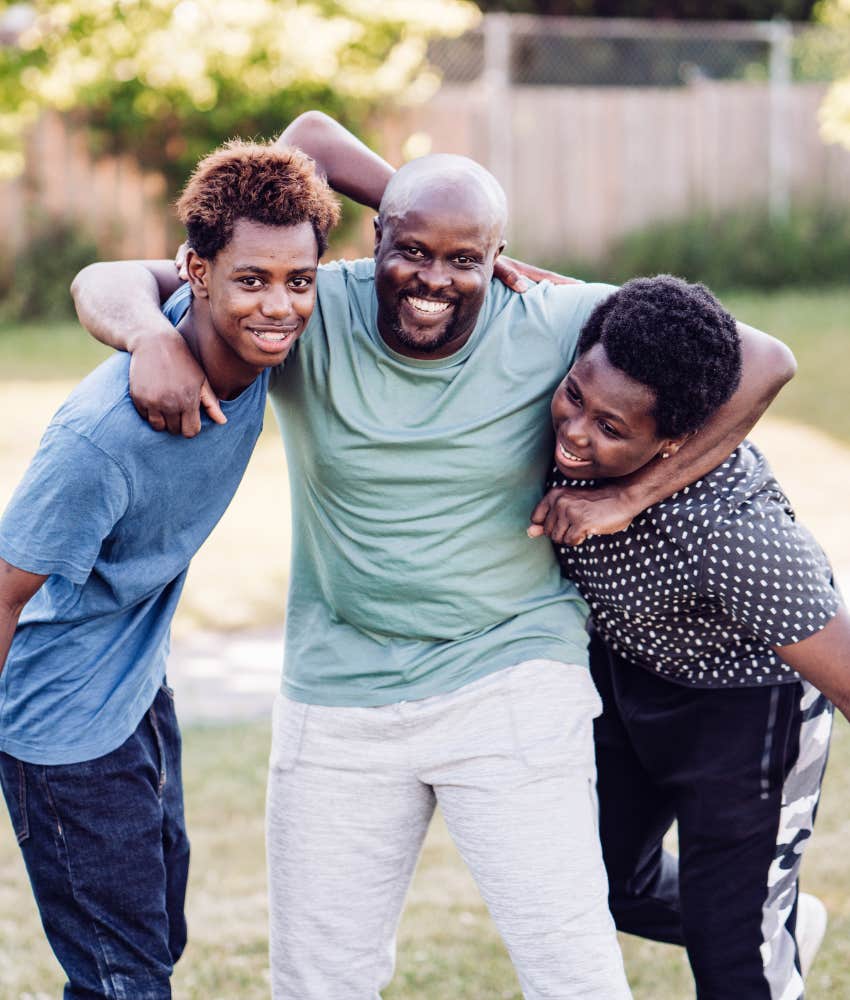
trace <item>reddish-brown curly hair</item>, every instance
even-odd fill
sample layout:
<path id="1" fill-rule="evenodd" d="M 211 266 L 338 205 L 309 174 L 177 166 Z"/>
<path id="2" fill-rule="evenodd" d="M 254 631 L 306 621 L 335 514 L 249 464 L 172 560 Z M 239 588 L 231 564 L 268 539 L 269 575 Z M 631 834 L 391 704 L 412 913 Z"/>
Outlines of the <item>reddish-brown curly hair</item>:
<path id="1" fill-rule="evenodd" d="M 324 178 L 319 175 L 312 159 L 298 149 L 275 147 L 270 144 L 231 140 L 200 161 L 187 183 L 176 205 L 178 217 L 186 229 L 189 244 L 201 257 L 210 260 L 231 240 L 235 221 L 240 218 L 272 226 L 292 226 L 307 222 L 313 226 L 320 256 L 326 251 L 328 231 L 339 221 L 340 212 L 339 203 Z"/>

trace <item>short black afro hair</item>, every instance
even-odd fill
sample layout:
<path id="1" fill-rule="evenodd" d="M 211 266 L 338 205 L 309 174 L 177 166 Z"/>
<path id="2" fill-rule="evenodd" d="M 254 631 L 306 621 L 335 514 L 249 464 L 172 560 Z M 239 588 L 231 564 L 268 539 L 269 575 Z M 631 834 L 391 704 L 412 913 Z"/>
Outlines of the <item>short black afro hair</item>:
<path id="1" fill-rule="evenodd" d="M 677 438 L 700 428 L 734 392 L 741 379 L 741 349 L 735 321 L 706 287 L 700 284 L 691 284 L 670 275 L 660 275 L 653 278 L 639 278 L 629 281 L 595 308 L 582 329 L 577 350 L 579 356 L 600 342 L 611 364 L 653 391 L 656 397 L 655 416 L 659 438 Z"/>

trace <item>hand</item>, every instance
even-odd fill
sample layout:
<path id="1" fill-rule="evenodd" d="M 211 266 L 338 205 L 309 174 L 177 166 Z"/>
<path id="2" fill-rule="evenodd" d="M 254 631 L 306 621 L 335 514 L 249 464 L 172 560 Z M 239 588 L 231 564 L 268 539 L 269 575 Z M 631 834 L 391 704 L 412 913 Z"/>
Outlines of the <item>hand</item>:
<path id="1" fill-rule="evenodd" d="M 609 487 L 581 488 L 552 488 L 537 505 L 531 515 L 531 525 L 527 531 L 529 537 L 534 538 L 546 535 L 557 544 L 580 545 L 586 538 L 596 535 L 617 533 L 628 527 L 636 513 L 622 492 Z"/>
<path id="2" fill-rule="evenodd" d="M 176 251 L 174 263 L 179 278 L 183 281 L 188 281 L 187 258 L 187 254 L 189 247 L 188 242 L 183 242 Z"/>
<path id="3" fill-rule="evenodd" d="M 531 282 L 538 282 L 547 280 L 555 284 L 572 284 L 583 283 L 578 279 L 569 277 L 516 260 L 501 254 L 497 259 L 494 268 L 494 275 L 508 287 L 517 292 L 527 291 L 532 286 Z"/>
<path id="4" fill-rule="evenodd" d="M 170 433 L 192 438 L 201 430 L 200 409 L 202 405 L 212 420 L 220 425 L 228 422 L 205 375 L 180 335 L 176 333 L 171 337 L 158 335 L 141 339 L 131 357 L 130 370 L 130 394 L 137 411 L 157 432 L 167 429 Z"/>

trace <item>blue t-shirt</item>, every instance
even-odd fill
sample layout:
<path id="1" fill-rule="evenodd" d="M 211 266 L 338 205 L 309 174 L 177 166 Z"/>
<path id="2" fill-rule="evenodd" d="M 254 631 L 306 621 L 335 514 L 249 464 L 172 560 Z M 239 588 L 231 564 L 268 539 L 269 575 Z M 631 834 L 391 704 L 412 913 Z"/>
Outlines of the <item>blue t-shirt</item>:
<path id="1" fill-rule="evenodd" d="M 137 415 L 128 393 L 129 356 L 120 354 L 100 365 L 75 389 L 51 421 L 32 462 L 0 521 L 0 556 L 12 566 L 49 577 L 23 610 L 0 681 L 0 749 L 27 762 L 47 764 L 73 763 L 101 756 L 118 747 L 131 735 L 154 698 L 164 676 L 171 621 L 191 559 L 225 511 L 243 475 L 262 426 L 268 382 L 266 371 L 234 400 L 222 404 L 229 423 L 220 427 L 204 417 L 201 434 L 191 440 L 155 432 Z"/>

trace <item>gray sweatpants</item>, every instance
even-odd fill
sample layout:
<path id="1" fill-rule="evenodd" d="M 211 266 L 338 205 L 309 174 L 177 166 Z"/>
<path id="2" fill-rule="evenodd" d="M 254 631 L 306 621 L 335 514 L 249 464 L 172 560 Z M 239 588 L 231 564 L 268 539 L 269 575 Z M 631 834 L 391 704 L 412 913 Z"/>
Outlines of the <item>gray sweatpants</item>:
<path id="1" fill-rule="evenodd" d="M 272 989 L 275 1000 L 377 1000 L 393 974 L 397 925 L 428 824 L 438 802 L 449 831 L 475 881 L 506 944 L 527 1000 L 582 998 L 617 1000 L 630 997 L 607 900 L 608 888 L 597 833 L 592 719 L 602 707 L 586 668 L 537 659 L 502 670 L 447 695 L 373 708 L 339 708 L 309 705 L 279 697 L 275 707 L 267 811 Z"/>

